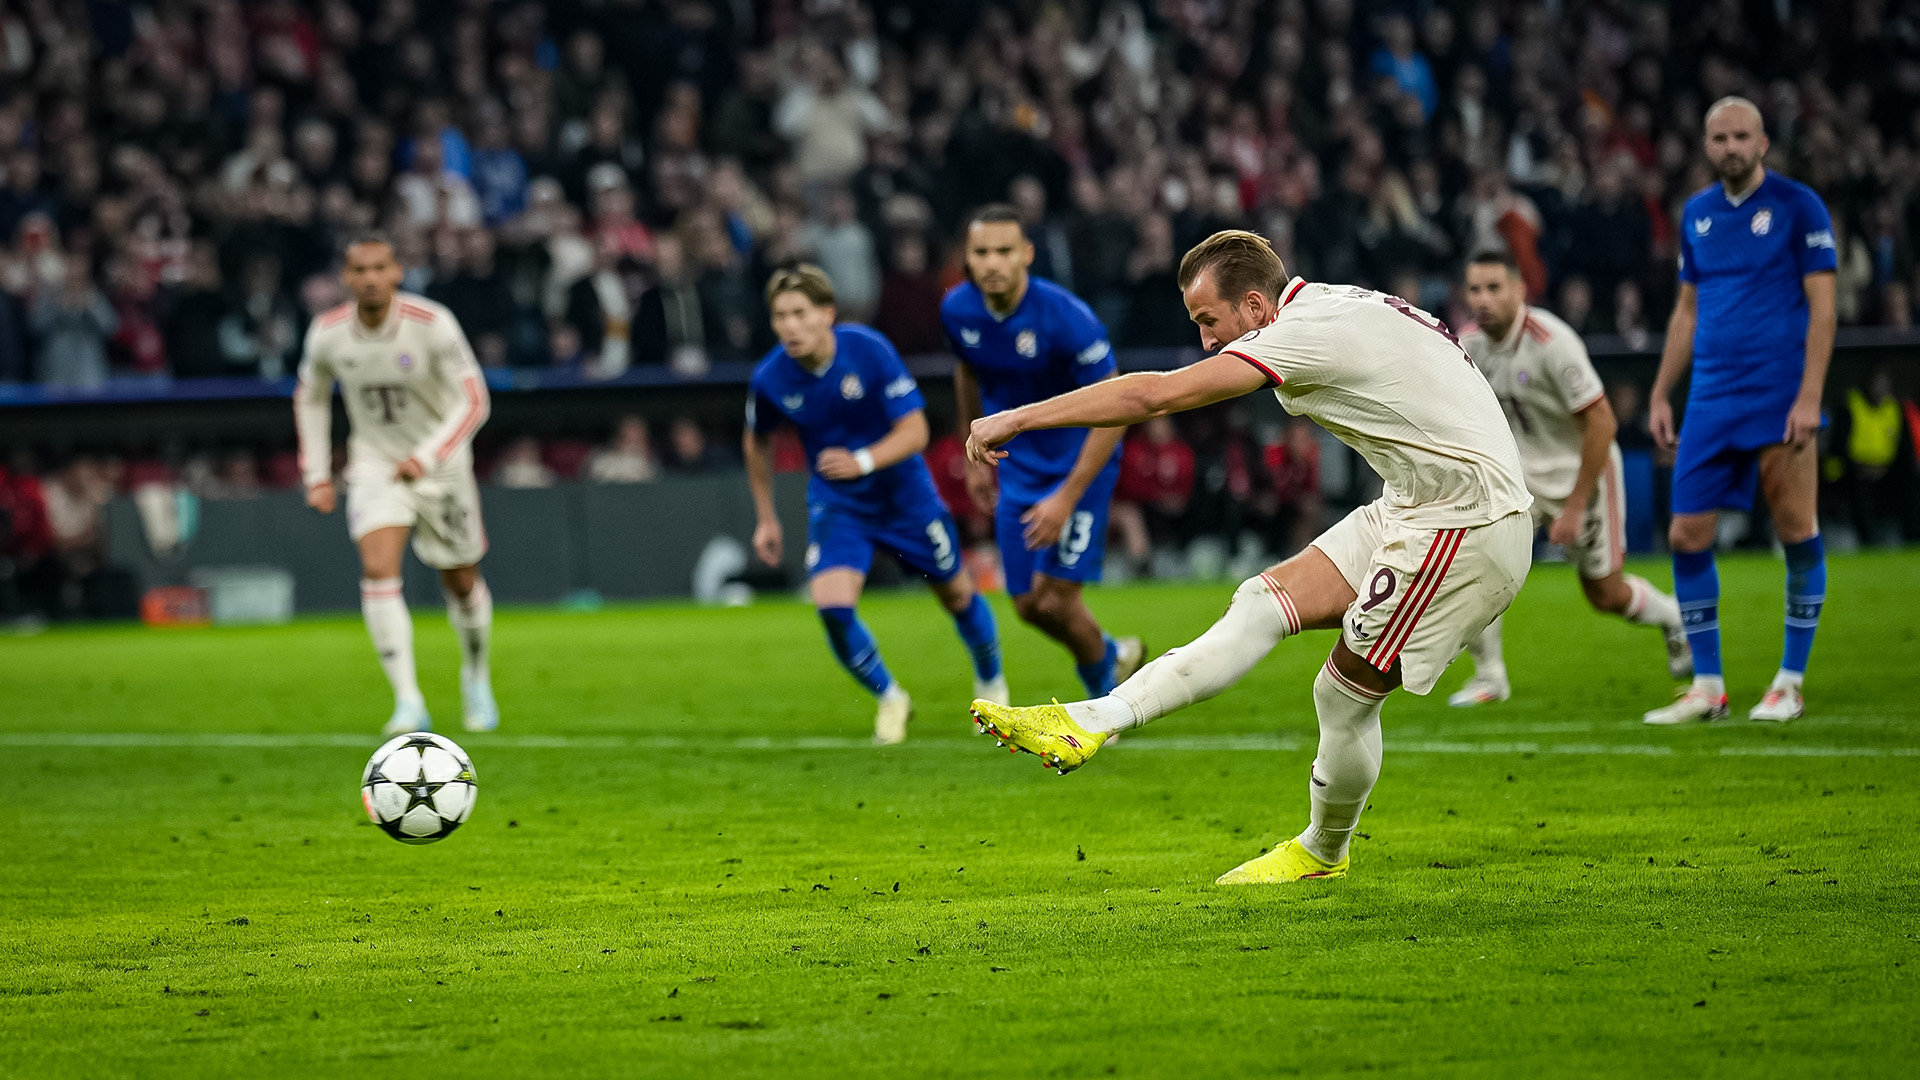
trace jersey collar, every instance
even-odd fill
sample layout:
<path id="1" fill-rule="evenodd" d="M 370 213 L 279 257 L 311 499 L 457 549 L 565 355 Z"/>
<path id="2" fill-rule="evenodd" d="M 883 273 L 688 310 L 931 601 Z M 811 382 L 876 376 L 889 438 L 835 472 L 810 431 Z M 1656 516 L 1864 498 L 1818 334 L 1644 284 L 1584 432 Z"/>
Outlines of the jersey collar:
<path id="1" fill-rule="evenodd" d="M 1724 185 L 1719 185 L 1721 194 L 1728 204 L 1737 209 L 1758 193 L 1765 185 L 1770 173 L 1762 177 L 1761 181 L 1748 191 L 1736 197 L 1727 194 Z"/>
<path id="2" fill-rule="evenodd" d="M 1502 352 L 1511 352 L 1516 350 L 1521 337 L 1525 332 L 1527 323 L 1530 318 L 1530 305 L 1522 304 L 1505 338 L 1495 343 L 1495 347 Z"/>
<path id="3" fill-rule="evenodd" d="M 357 309 L 350 319 L 353 334 L 356 338 L 364 340 L 380 340 L 392 337 L 397 329 L 400 320 L 401 296 L 397 291 L 390 303 L 386 318 L 378 328 L 368 329 L 360 319 Z"/>
<path id="4" fill-rule="evenodd" d="M 1289 282 L 1287 286 L 1283 291 L 1279 307 L 1283 308 L 1299 293 L 1306 283 L 1303 278 L 1295 276 Z"/>

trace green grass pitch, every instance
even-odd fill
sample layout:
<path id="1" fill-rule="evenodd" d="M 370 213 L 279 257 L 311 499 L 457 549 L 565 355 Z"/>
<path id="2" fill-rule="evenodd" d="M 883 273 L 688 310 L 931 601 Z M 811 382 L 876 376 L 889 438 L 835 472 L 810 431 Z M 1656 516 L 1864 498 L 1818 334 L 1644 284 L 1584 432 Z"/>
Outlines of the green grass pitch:
<path id="1" fill-rule="evenodd" d="M 871 704 L 831 662 L 811 612 L 787 601 L 739 611 L 637 606 L 593 614 L 505 611 L 495 646 L 502 733 L 459 734 L 452 636 L 438 611 L 415 612 L 428 701 L 475 760 L 481 791 L 474 819 L 446 842 L 420 849 L 391 842 L 362 818 L 356 784 L 388 702 L 359 621 L 329 617 L 266 630 L 64 629 L 0 645 L 0 1076 L 1235 1076 L 1373 1072 L 1412 1076 L 1894 1076 L 1920 1055 L 1920 709 L 1920 554 L 1836 558 L 1804 721 L 1649 730 L 1637 718 L 1670 694 L 1656 636 L 1585 612 L 1567 567 L 1540 566 L 1507 622 L 1515 700 L 1470 713 L 1444 707 L 1458 669 L 1426 700 L 1396 694 L 1384 711 L 1388 756 L 1345 881 L 1223 890 L 1212 878 L 1303 826 L 1314 736 L 1309 679 L 1332 643 L 1326 632 L 1287 642 L 1234 692 L 1144 730 L 1065 779 L 970 734 L 963 650 L 932 601 L 916 592 L 870 597 L 865 610 L 892 668 L 919 701 L 910 745 L 867 748 Z M 1722 560 L 1728 664 L 1737 715 L 1756 699 L 1778 660 L 1782 568 L 1764 556 Z M 1101 589 L 1091 601 L 1108 625 L 1162 648 L 1191 639 L 1221 611 L 1230 584 Z M 998 606 L 1016 696 L 1075 695 L 1068 659 Z"/>

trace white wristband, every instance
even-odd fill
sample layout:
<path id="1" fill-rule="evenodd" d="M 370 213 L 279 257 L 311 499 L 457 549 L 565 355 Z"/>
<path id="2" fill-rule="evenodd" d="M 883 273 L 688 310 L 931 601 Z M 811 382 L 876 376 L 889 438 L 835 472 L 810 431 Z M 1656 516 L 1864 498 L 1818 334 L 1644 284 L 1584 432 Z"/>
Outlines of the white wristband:
<path id="1" fill-rule="evenodd" d="M 858 466 L 862 476 L 870 475 L 876 468 L 874 457 L 870 449 L 862 448 L 853 452 L 852 456 Z"/>

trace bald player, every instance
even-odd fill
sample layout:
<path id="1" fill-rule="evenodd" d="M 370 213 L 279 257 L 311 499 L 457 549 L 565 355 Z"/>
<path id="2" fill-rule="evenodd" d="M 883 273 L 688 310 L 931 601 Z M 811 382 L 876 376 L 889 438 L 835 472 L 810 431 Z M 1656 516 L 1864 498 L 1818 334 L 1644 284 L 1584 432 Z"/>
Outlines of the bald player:
<path id="1" fill-rule="evenodd" d="M 1617 422 L 1581 337 L 1558 317 L 1524 303 L 1525 287 L 1516 261 L 1507 252 L 1489 251 L 1472 256 L 1466 270 L 1466 293 L 1476 324 L 1460 335 L 1461 343 L 1494 390 L 1518 445 L 1536 525 L 1546 527 L 1550 541 L 1563 547 L 1592 609 L 1663 631 L 1670 677 L 1680 679 L 1691 675 L 1691 657 L 1676 601 L 1639 576 L 1624 573 L 1625 504 L 1621 454 L 1614 440 Z M 1476 675 L 1448 700 L 1452 706 L 1473 706 L 1505 700 L 1511 691 L 1502 651 L 1500 618 L 1468 647 Z"/>
<path id="2" fill-rule="evenodd" d="M 1802 682 L 1824 599 L 1827 569 L 1816 514 L 1817 479 L 1815 437 L 1821 426 L 1821 399 L 1835 332 L 1835 244 L 1827 209 L 1812 189 L 1770 172 L 1761 163 L 1769 145 L 1759 112 L 1749 100 L 1730 96 L 1715 103 L 1706 114 L 1705 150 L 1720 180 L 1688 199 L 1680 223 L 1679 291 L 1650 399 L 1649 422 L 1654 439 L 1675 454 L 1670 535 L 1676 592 L 1694 656 L 1695 678 L 1672 705 L 1646 712 L 1645 722 L 1664 725 L 1723 719 L 1729 712 L 1719 641 L 1719 589 L 1712 548 L 1721 509 L 1751 510 L 1756 483 L 1764 496 L 1786 559 L 1785 635 L 1781 664 L 1768 690 L 1748 714 L 1751 720 L 1790 721 L 1803 713 Z M 1676 427 L 1670 393 L 1692 367 L 1684 424 Z"/>

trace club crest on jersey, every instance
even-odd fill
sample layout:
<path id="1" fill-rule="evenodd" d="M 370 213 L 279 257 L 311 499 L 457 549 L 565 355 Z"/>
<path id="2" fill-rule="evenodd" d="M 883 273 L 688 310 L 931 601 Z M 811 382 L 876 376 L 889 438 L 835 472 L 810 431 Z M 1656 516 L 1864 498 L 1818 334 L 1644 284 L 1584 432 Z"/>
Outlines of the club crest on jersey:
<path id="1" fill-rule="evenodd" d="M 864 386 L 857 375 L 849 373 L 841 381 L 840 390 L 844 399 L 851 401 L 860 399 L 864 397 Z"/>
<path id="2" fill-rule="evenodd" d="M 1031 329 L 1020 331 L 1016 338 L 1016 349 L 1019 354 L 1025 357 L 1032 358 L 1037 355 L 1037 336 Z"/>
<path id="3" fill-rule="evenodd" d="M 960 330 L 960 337 L 964 345 L 968 347 L 976 347 L 980 343 L 981 335 L 978 330 L 968 329 L 964 328 Z"/>
<path id="4" fill-rule="evenodd" d="M 1757 236 L 1765 236 L 1770 232 L 1772 217 L 1771 208 L 1761 208 L 1756 211 L 1750 222 L 1750 227 L 1753 234 Z"/>
<path id="5" fill-rule="evenodd" d="M 782 398 L 782 405 L 788 412 L 797 412 L 802 408 L 805 402 L 805 394 L 792 394 Z"/>
<path id="6" fill-rule="evenodd" d="M 398 366 L 403 372 L 410 371 L 414 361 L 410 353 L 401 353 L 397 359 Z"/>
<path id="7" fill-rule="evenodd" d="M 1709 216 L 1695 219 L 1694 224 L 1694 228 L 1697 235 L 1704 236 L 1710 231 L 1712 220 Z"/>

